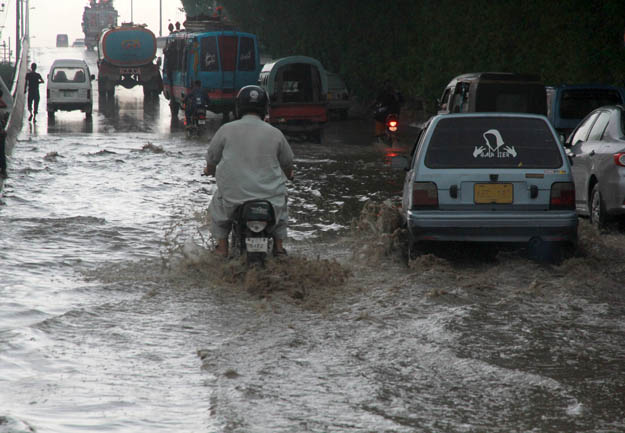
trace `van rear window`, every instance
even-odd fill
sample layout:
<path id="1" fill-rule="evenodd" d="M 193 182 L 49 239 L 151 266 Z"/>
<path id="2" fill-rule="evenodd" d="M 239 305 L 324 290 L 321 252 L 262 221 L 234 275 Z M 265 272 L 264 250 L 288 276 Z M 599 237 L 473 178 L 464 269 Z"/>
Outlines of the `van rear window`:
<path id="1" fill-rule="evenodd" d="M 560 106 L 560 117 L 566 119 L 582 119 L 589 113 L 595 109 L 607 105 L 616 105 L 624 103 L 618 91 L 611 89 L 569 89 L 563 91 Z"/>
<path id="2" fill-rule="evenodd" d="M 556 140 L 545 120 L 528 118 L 496 117 L 458 117 L 441 119 L 436 125 L 428 145 L 425 160 L 425 166 L 432 168 L 526 168 L 553 169 L 562 167 L 562 157 Z"/>

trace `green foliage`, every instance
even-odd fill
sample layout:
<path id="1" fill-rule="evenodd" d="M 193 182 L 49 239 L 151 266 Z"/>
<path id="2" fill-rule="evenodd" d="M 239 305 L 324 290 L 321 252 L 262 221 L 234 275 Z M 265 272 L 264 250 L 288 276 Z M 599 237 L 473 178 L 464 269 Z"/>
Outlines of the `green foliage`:
<path id="1" fill-rule="evenodd" d="M 392 79 L 410 101 L 425 101 L 430 107 L 448 81 L 461 73 L 485 71 L 507 71 L 539 74 L 546 84 L 593 82 L 622 85 L 625 78 L 625 49 L 622 44 L 625 22 L 625 1 L 619 0 L 398 0 L 383 1 L 375 0 L 222 0 L 222 4 L 231 16 L 243 29 L 257 34 L 269 53 L 275 57 L 299 54 L 318 58 L 327 69 L 341 73 L 350 88 L 365 99 L 372 97 L 384 79 Z M 200 3 L 210 3 L 202 0 L 190 0 Z"/>

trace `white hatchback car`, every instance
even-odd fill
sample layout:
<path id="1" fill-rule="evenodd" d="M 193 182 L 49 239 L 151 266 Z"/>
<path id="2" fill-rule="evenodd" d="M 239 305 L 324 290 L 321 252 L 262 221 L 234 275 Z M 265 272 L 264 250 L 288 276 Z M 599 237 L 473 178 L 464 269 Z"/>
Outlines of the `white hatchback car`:
<path id="1" fill-rule="evenodd" d="M 53 63 L 48 74 L 47 85 L 47 105 L 48 117 L 53 120 L 55 111 L 60 110 L 65 111 L 80 110 L 86 113 L 87 119 L 91 118 L 93 108 L 92 91 L 92 81 L 96 77 L 90 73 L 88 65 L 84 60 L 76 59 L 57 59 Z"/>

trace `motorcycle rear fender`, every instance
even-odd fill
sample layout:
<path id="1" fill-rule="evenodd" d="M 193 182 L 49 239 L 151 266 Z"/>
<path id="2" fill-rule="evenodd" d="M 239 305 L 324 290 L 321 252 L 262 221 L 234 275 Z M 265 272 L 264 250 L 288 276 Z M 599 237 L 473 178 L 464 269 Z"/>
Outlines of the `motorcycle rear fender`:
<path id="1" fill-rule="evenodd" d="M 270 202 L 266 200 L 251 200 L 244 203 L 238 207 L 235 213 L 235 219 L 244 226 L 246 221 L 267 221 L 270 226 L 275 223 L 275 212 Z"/>

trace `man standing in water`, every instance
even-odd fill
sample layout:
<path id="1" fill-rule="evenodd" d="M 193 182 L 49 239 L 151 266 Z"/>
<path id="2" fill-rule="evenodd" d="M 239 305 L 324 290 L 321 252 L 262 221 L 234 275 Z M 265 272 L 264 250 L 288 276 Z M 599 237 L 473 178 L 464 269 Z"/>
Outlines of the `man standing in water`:
<path id="1" fill-rule="evenodd" d="M 225 258 L 228 254 L 228 238 L 232 225 L 233 214 L 238 206 L 249 200 L 262 199 L 270 201 L 274 209 L 277 224 L 270 230 L 274 239 L 274 256 L 285 255 L 286 251 L 283 246 L 283 242 L 287 235 L 287 191 L 286 180 L 293 178 L 293 152 L 282 132 L 264 121 L 269 100 L 265 91 L 260 86 L 244 86 L 236 96 L 236 114 L 239 119 L 221 126 L 211 140 L 206 156 L 207 165 L 203 174 L 216 176 L 217 187 L 208 209 L 211 217 L 211 232 L 218 244 L 215 252 Z"/>
<path id="2" fill-rule="evenodd" d="M 28 110 L 30 114 L 28 120 L 36 122 L 36 116 L 38 111 L 38 107 L 40 99 L 39 88 L 39 84 L 44 83 L 44 81 L 39 73 L 36 72 L 37 67 L 36 63 L 31 63 L 31 70 L 26 75 L 25 90 L 25 94 L 28 90 Z M 34 113 L 33 110 L 33 102 L 34 104 Z"/>

